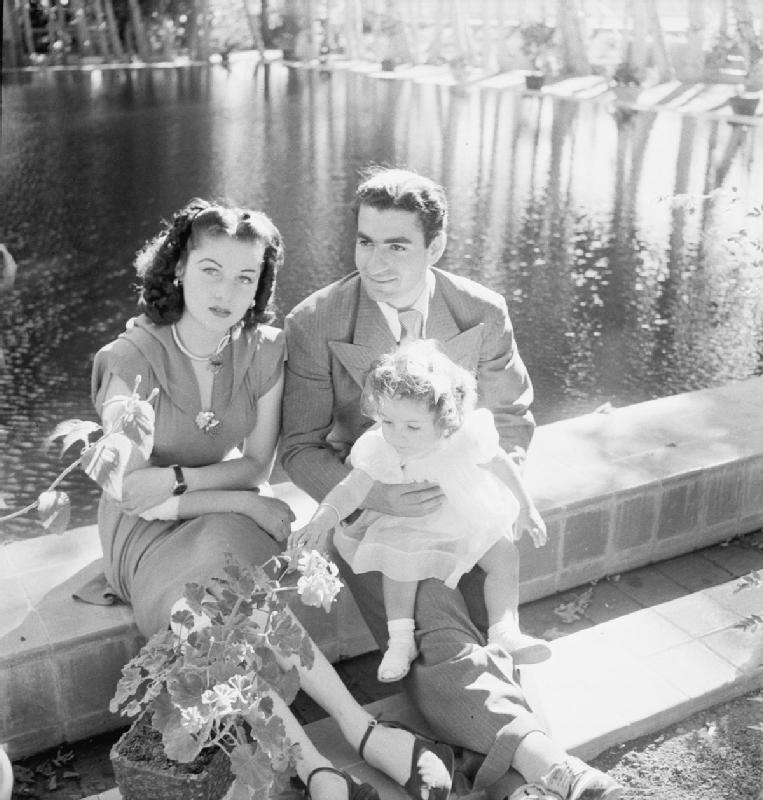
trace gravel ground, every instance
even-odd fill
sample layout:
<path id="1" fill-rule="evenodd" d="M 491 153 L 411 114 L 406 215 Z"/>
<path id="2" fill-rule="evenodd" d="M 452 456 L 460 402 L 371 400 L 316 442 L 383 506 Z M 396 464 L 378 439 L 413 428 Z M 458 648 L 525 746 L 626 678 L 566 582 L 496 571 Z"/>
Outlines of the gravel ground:
<path id="1" fill-rule="evenodd" d="M 600 755 L 592 763 L 616 777 L 627 789 L 628 800 L 763 800 L 763 689 L 696 714 L 654 736 L 646 736 L 613 748 Z M 17 781 L 14 799 L 35 798 L 42 800 L 78 800 L 114 786 L 108 751 L 118 732 L 94 738 L 38 756 L 16 765 Z"/>
<path id="2" fill-rule="evenodd" d="M 630 799 L 651 798 L 662 800 L 763 800 L 763 689 L 694 715 L 654 736 L 646 736 L 608 750 L 593 761 L 597 767 L 610 773 L 628 789 L 626 797 Z"/>

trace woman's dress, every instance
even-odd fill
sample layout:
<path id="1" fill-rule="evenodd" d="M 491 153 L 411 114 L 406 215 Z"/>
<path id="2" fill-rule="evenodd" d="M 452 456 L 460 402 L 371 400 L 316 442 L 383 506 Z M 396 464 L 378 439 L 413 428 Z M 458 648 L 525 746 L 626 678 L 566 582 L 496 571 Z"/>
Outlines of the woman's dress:
<path id="1" fill-rule="evenodd" d="M 445 496 L 443 504 L 437 511 L 422 517 L 398 517 L 365 510 L 356 522 L 338 527 L 334 535 L 334 543 L 340 554 L 356 573 L 379 571 L 387 577 L 401 581 L 417 581 L 427 578 L 438 578 L 452 588 L 498 540 L 511 537 L 519 506 L 512 492 L 496 475 L 483 466 L 498 454 L 499 440 L 491 411 L 478 409 L 467 414 L 461 427 L 450 436 L 442 439 L 436 449 L 402 463 L 399 454 L 384 439 L 380 428 L 374 426 L 357 440 L 350 453 L 351 464 L 384 484 L 430 480 L 439 484 Z"/>
<path id="2" fill-rule="evenodd" d="M 198 467 L 220 462 L 245 440 L 257 422 L 257 401 L 276 383 L 283 369 L 284 340 L 282 331 L 265 325 L 243 332 L 224 349 L 222 369 L 214 376 L 211 407 L 220 423 L 213 436 L 202 431 L 195 421 L 201 408 L 199 389 L 189 361 L 173 341 L 170 325 L 158 326 L 143 316 L 131 321 L 125 333 L 97 353 L 92 372 L 92 399 L 99 414 L 111 375 L 116 375 L 132 389 L 137 375 L 141 376 L 138 392 L 144 400 L 155 387 L 161 391 L 152 401 L 155 412 L 155 441 L 149 464 L 162 468 L 176 463 L 186 467 Z M 115 500 L 104 491 L 99 506 L 98 521 L 106 579 L 117 596 L 132 605 L 138 627 L 147 637 L 169 625 L 171 607 L 182 595 L 185 583 L 196 582 L 208 585 L 212 576 L 221 575 L 228 554 L 249 564 L 261 564 L 281 548 L 247 516 L 233 513 L 212 513 L 188 520 L 147 520 L 122 512 Z"/>

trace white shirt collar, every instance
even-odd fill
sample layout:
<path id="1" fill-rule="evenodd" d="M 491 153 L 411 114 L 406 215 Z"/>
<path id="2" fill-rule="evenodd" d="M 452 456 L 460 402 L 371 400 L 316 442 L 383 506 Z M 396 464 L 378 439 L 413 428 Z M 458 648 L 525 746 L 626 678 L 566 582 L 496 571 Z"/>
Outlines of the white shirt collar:
<path id="1" fill-rule="evenodd" d="M 416 300 L 409 308 L 415 309 L 421 312 L 423 319 L 422 334 L 422 338 L 426 338 L 426 330 L 430 298 L 432 297 L 435 287 L 435 280 L 434 273 L 428 268 L 426 278 L 426 285 Z M 398 309 L 382 301 L 377 301 L 378 306 L 386 321 L 395 340 L 399 343 L 401 335 L 401 327 L 398 316 Z"/>

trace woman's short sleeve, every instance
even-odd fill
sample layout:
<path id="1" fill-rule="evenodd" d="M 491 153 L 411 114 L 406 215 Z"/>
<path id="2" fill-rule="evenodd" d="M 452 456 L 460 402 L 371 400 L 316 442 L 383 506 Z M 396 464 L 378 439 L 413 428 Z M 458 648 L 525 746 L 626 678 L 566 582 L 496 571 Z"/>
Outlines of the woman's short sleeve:
<path id="1" fill-rule="evenodd" d="M 283 372 L 283 365 L 285 358 L 285 339 L 283 331 L 272 326 L 260 325 L 257 329 L 258 338 L 255 356 L 252 360 L 252 385 L 255 397 L 262 397 L 276 384 Z"/>
<path id="2" fill-rule="evenodd" d="M 383 437 L 379 428 L 374 427 L 362 434 L 355 442 L 350 453 L 349 460 L 353 467 L 364 471 L 374 479 L 386 483 L 399 482 L 403 479 L 399 458 L 394 450 Z"/>
<path id="3" fill-rule="evenodd" d="M 120 337 L 99 350 L 95 355 L 91 376 L 91 399 L 99 416 L 111 376 L 119 377 L 132 391 L 137 375 L 142 376 L 139 389 L 142 397 L 147 396 L 156 384 L 155 375 L 144 355 L 127 339 Z"/>

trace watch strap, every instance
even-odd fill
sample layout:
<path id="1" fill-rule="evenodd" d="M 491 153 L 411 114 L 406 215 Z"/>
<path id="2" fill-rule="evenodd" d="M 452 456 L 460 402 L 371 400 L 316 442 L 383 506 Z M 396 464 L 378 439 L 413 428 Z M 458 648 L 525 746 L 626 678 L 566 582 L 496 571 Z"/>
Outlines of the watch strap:
<path id="1" fill-rule="evenodd" d="M 187 490 L 187 486 L 182 469 L 177 463 L 170 466 L 173 470 L 175 475 L 175 482 L 172 489 L 172 494 L 175 496 L 183 494 Z"/>

